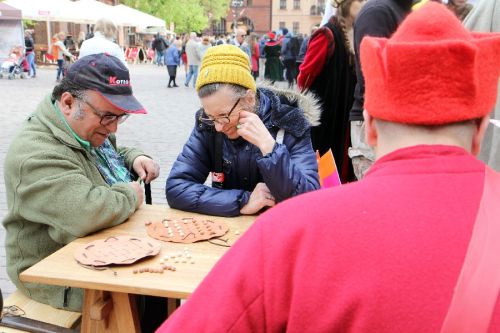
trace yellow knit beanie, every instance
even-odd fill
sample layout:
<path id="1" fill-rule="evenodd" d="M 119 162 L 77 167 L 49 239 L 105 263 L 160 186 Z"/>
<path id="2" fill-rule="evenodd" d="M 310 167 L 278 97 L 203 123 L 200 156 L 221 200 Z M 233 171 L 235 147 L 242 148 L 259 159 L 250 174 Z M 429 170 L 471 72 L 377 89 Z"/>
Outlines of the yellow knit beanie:
<path id="1" fill-rule="evenodd" d="M 207 50 L 202 60 L 200 69 L 196 83 L 197 92 L 202 86 L 213 83 L 225 83 L 236 84 L 252 90 L 256 92 L 256 85 L 253 76 L 251 75 L 249 59 L 246 53 L 236 46 L 228 44 L 224 44 L 212 47 Z"/>

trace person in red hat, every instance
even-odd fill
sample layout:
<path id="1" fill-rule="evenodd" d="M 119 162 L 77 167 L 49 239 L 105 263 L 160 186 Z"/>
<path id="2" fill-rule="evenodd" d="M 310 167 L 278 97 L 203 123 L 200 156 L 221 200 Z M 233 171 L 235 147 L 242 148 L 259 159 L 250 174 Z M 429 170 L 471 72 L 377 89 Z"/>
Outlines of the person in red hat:
<path id="1" fill-rule="evenodd" d="M 263 51 L 263 55 L 264 53 L 266 59 L 264 77 L 273 83 L 276 81 L 283 81 L 283 67 L 281 63 L 280 57 L 281 53 L 281 45 L 276 39 L 276 34 L 270 30 L 267 34 L 270 40 L 266 42 Z"/>
<path id="2" fill-rule="evenodd" d="M 190 298 L 157 332 L 165 332 L 434 332 L 500 332 L 499 272 L 498 257 L 500 242 L 500 176 L 476 158 L 488 120 L 488 115 L 494 105 L 500 73 L 500 34 L 468 32 L 444 5 L 432 2 L 408 16 L 391 38 L 365 37 L 361 45 L 361 62 L 366 81 L 365 118 L 368 142 L 375 148 L 377 161 L 361 181 L 303 195 L 284 202 L 265 212 L 216 265 Z"/>

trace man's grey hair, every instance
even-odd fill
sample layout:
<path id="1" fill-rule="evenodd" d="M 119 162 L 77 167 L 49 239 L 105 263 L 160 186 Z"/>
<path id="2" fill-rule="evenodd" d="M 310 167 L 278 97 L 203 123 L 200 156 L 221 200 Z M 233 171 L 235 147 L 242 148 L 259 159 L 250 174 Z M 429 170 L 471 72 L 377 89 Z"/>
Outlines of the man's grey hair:
<path id="1" fill-rule="evenodd" d="M 77 99 L 78 107 L 76 111 L 72 116 L 74 120 L 83 120 L 85 117 L 85 113 L 82 108 L 82 99 Z"/>
<path id="2" fill-rule="evenodd" d="M 87 89 L 77 84 L 70 80 L 66 77 L 64 77 L 59 84 L 55 86 L 52 92 L 52 100 L 55 101 L 55 100 L 60 101 L 61 96 L 64 92 L 68 92 L 74 97 L 78 99 L 82 99 L 83 98 L 85 94 Z"/>

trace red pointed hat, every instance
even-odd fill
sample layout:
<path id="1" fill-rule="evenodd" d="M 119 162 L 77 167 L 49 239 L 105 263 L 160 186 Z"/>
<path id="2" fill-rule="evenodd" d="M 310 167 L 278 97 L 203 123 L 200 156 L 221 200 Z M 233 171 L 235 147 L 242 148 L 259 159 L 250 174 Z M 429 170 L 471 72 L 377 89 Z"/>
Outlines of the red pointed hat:
<path id="1" fill-rule="evenodd" d="M 370 37 L 364 38 L 361 44 L 361 63 L 365 81 L 365 108 L 369 114 L 375 118 L 400 123 L 427 125 L 437 125 L 458 122 L 483 117 L 494 109 L 500 72 L 500 33 L 472 33 L 464 28 L 454 14 L 441 4 L 430 2 L 408 16 L 390 39 Z"/>

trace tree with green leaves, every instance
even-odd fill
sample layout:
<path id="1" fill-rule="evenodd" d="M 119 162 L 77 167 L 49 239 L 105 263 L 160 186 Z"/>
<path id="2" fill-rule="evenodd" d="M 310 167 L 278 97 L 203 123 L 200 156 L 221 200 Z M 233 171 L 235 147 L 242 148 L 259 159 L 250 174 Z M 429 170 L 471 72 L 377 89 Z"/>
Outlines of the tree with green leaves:
<path id="1" fill-rule="evenodd" d="M 200 32 L 208 27 L 210 23 L 209 17 L 213 20 L 218 20 L 222 17 L 226 16 L 230 3 L 226 0 L 123 0 L 122 2 L 126 5 L 139 10 L 163 19 L 168 23 L 174 22 L 176 32 L 189 32 L 191 31 Z"/>

